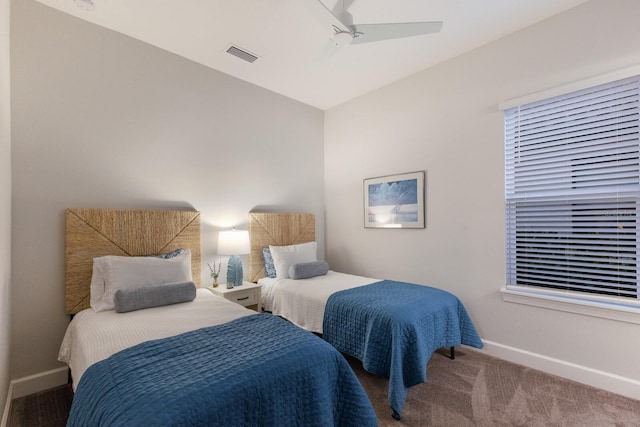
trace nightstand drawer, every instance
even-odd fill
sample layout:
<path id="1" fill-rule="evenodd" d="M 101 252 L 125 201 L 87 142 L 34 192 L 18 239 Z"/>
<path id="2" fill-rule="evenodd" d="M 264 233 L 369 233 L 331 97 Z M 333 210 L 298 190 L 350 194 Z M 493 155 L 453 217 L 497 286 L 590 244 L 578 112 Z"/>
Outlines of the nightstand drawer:
<path id="1" fill-rule="evenodd" d="M 222 285 L 215 288 L 211 287 L 207 287 L 211 292 L 228 300 L 243 306 L 254 309 L 259 312 L 261 311 L 261 284 L 244 281 L 243 285 L 226 289 L 226 285 Z"/>
<path id="2" fill-rule="evenodd" d="M 257 293 L 255 289 L 249 289 L 245 290 L 238 290 L 232 293 L 225 295 L 225 297 L 229 300 L 244 306 L 253 305 L 258 304 L 257 297 Z"/>

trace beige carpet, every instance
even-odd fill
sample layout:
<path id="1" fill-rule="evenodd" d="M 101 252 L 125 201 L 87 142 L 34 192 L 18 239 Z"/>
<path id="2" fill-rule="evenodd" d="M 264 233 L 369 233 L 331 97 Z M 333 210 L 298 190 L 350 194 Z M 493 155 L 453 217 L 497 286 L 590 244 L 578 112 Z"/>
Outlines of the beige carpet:
<path id="1" fill-rule="evenodd" d="M 428 426 L 464 427 L 471 426 L 584 426 L 594 427 L 615 426 L 623 427 L 640 426 L 640 402 L 497 359 L 472 350 L 457 347 L 455 360 L 448 359 L 445 352 L 434 354 L 428 365 L 428 382 L 411 388 L 404 408 L 402 421 L 391 419 L 391 411 L 387 404 L 387 380 L 372 375 L 363 370 L 360 362 L 352 358 L 348 359 L 374 405 L 381 427 Z M 43 427 L 64 426 L 68 415 L 72 394 L 70 386 L 63 386 L 55 389 L 17 399 L 12 402 L 8 427 Z"/>
<path id="2" fill-rule="evenodd" d="M 348 359 L 374 405 L 381 426 L 443 426 L 452 427 L 475 426 L 626 426 L 640 426 L 640 401 L 627 398 L 485 355 L 476 351 L 457 347 L 455 361 L 446 357 L 448 352 L 438 352 L 433 355 L 427 367 L 428 382 L 410 388 L 401 421 L 393 420 L 387 401 L 388 381 L 364 371 L 360 362 L 352 358 Z"/>

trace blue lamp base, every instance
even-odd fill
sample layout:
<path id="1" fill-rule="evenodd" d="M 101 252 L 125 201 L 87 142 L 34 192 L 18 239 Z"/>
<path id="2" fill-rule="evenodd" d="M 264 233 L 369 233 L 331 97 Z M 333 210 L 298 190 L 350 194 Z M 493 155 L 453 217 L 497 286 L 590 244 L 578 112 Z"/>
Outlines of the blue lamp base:
<path id="1" fill-rule="evenodd" d="M 228 261 L 227 278 L 227 284 L 233 284 L 234 287 L 242 285 L 243 281 L 243 272 L 242 263 L 241 259 L 239 255 L 232 255 Z"/>

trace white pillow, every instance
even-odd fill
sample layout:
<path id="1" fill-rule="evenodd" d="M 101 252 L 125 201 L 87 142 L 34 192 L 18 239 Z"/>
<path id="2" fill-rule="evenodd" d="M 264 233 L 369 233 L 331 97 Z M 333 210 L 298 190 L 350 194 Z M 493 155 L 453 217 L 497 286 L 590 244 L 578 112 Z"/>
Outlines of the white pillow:
<path id="1" fill-rule="evenodd" d="M 114 297 L 117 289 L 133 289 L 146 286 L 188 281 L 192 281 L 191 266 L 191 254 L 190 250 L 185 250 L 181 255 L 168 259 L 153 257 L 140 257 L 106 256 L 94 259 L 90 303 L 95 312 L 114 309 Z"/>
<path id="2" fill-rule="evenodd" d="M 102 300 L 105 292 L 105 284 L 107 273 L 107 268 L 109 256 L 104 256 L 93 259 L 93 268 L 90 289 L 90 304 L 94 311 L 100 311 L 99 309 L 102 304 Z"/>
<path id="3" fill-rule="evenodd" d="M 276 278 L 289 278 L 289 266 L 300 263 L 317 261 L 317 241 L 307 243 L 285 246 L 270 246 L 270 249 L 276 271 Z"/>

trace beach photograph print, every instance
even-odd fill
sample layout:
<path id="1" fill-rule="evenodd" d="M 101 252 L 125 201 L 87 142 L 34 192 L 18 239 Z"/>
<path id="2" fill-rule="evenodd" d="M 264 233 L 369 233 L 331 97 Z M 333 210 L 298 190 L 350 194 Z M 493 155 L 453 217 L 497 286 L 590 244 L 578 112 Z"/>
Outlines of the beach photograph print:
<path id="1" fill-rule="evenodd" d="M 364 179 L 364 216 L 366 228 L 425 228 L 424 187 L 424 171 Z"/>

